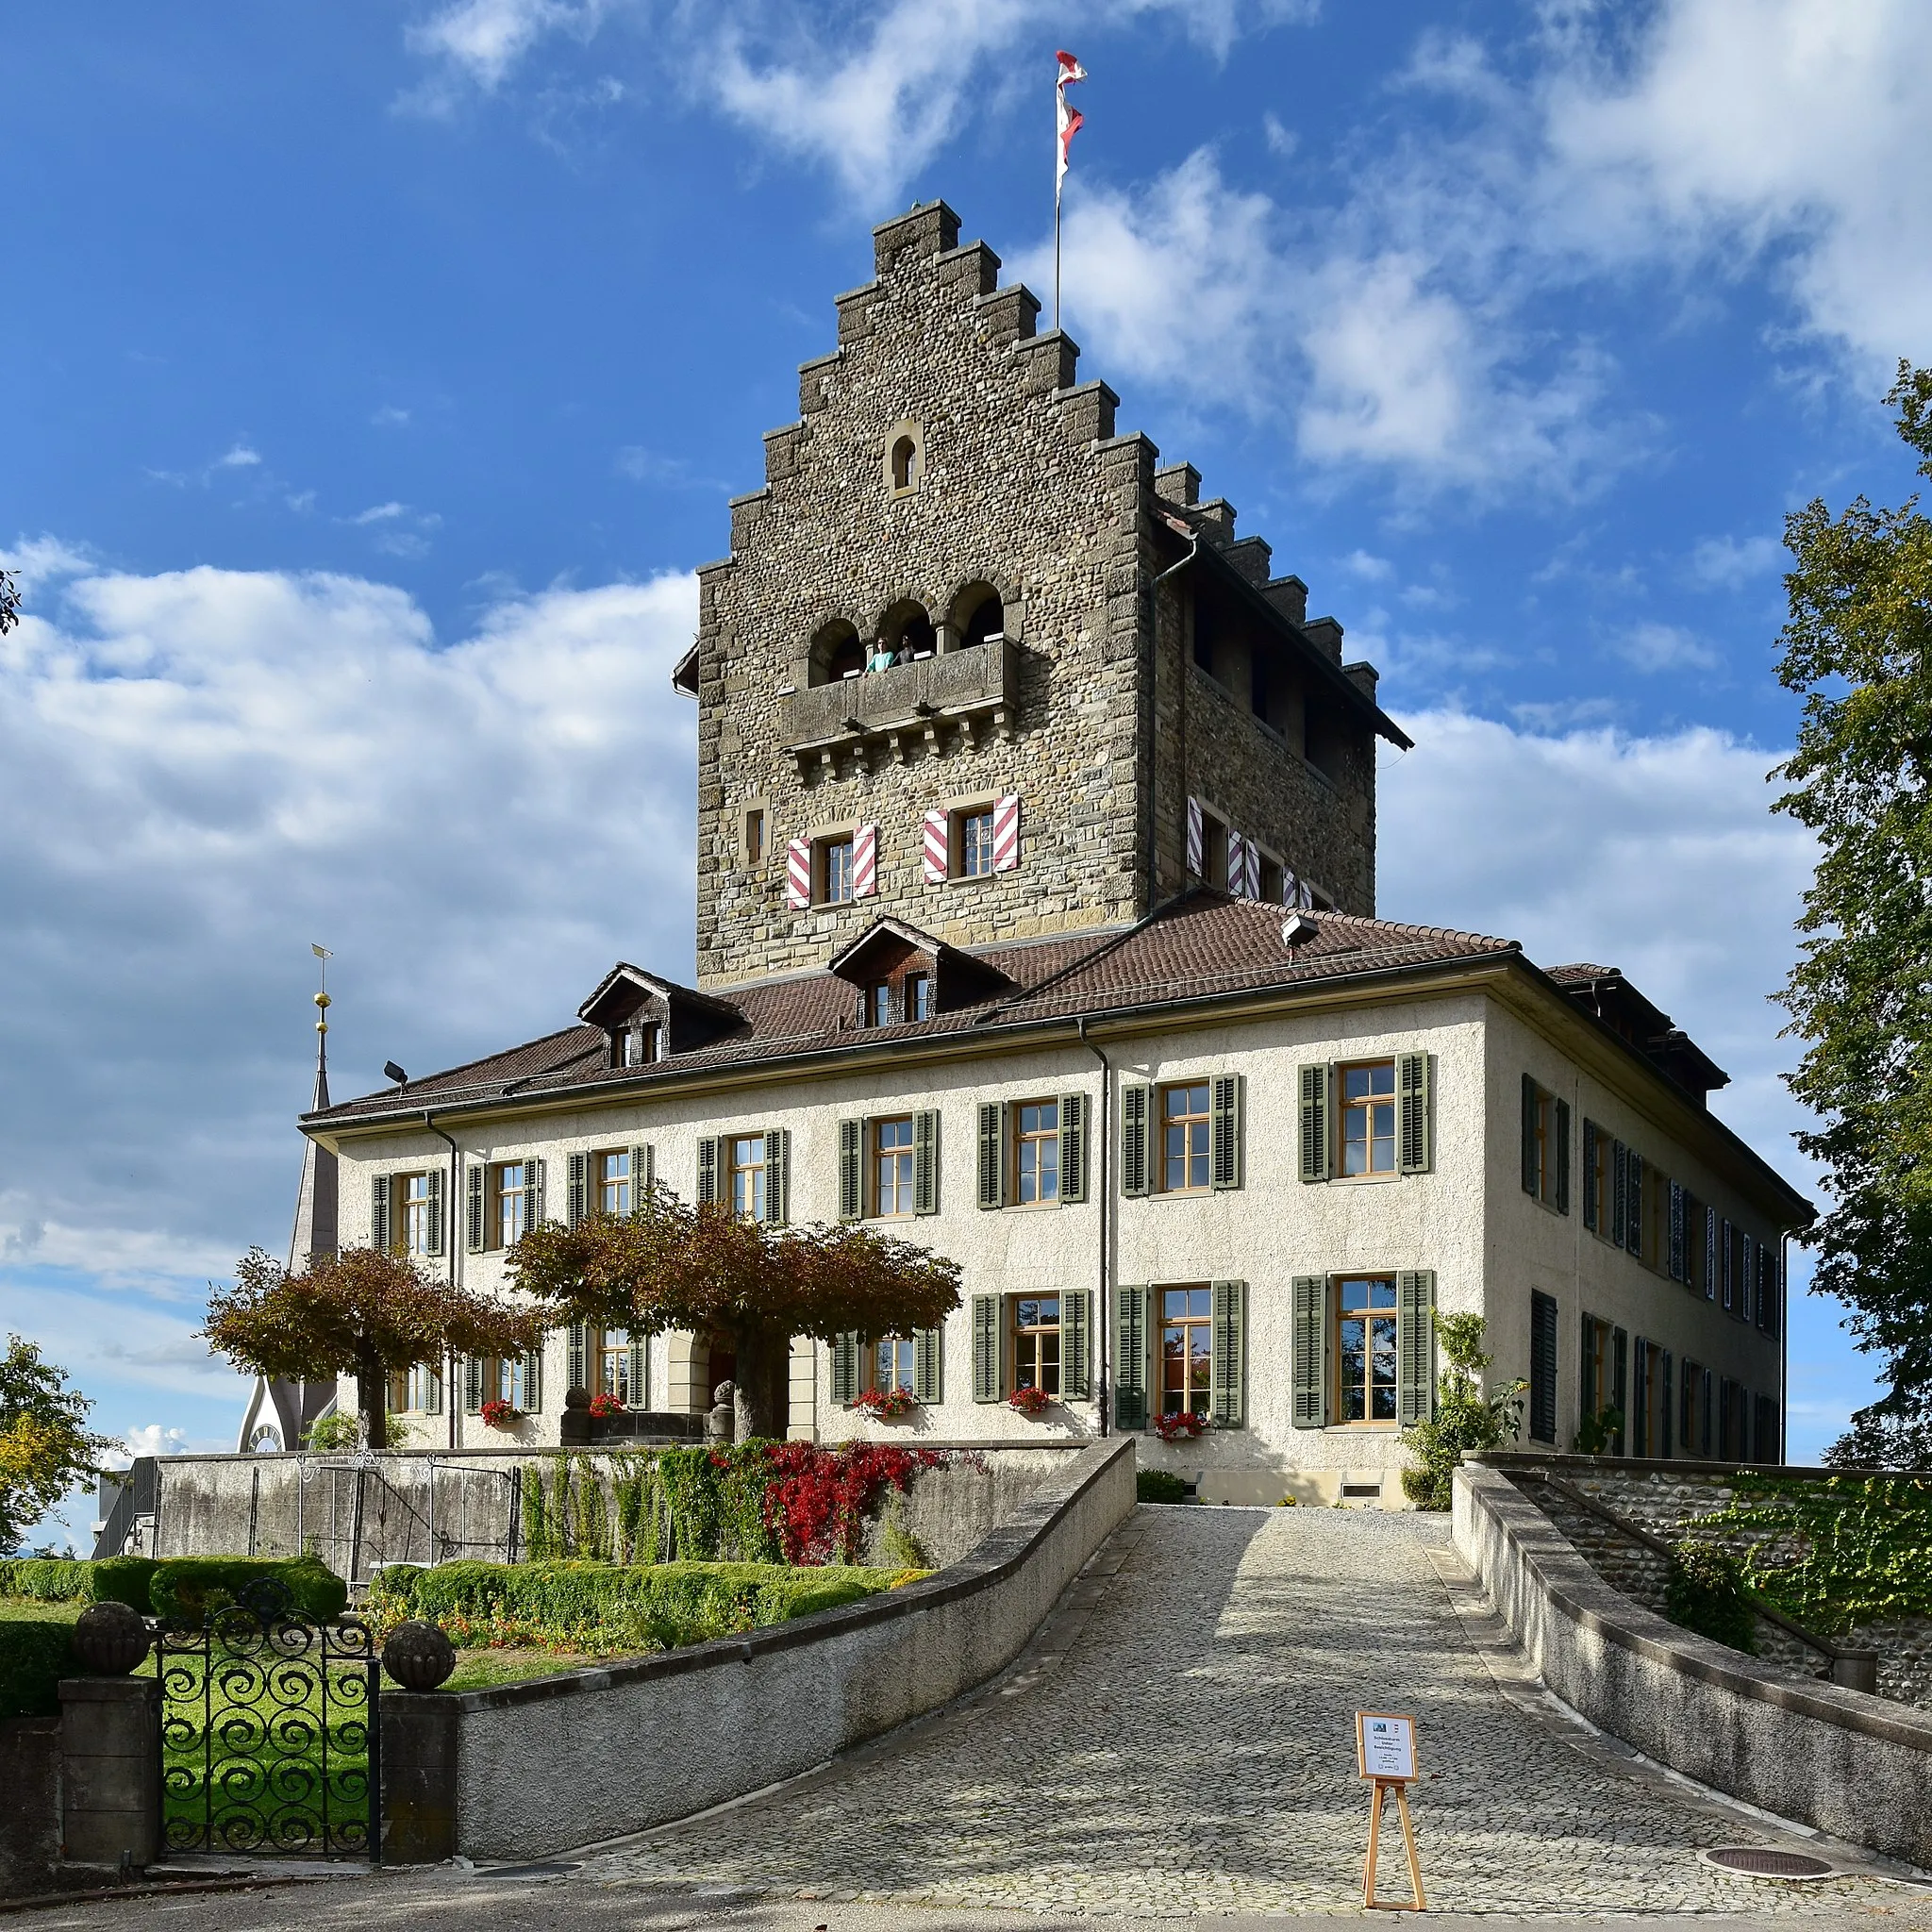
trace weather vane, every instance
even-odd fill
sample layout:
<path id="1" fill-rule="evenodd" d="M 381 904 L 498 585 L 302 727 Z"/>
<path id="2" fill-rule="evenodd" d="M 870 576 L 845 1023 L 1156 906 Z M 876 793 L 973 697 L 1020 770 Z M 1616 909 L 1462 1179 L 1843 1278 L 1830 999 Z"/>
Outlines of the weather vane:
<path id="1" fill-rule="evenodd" d="M 311 952 L 318 960 L 319 989 L 314 997 L 314 1003 L 320 1010 L 320 1016 L 316 1024 L 318 1034 L 325 1037 L 328 1030 L 326 1012 L 332 1003 L 325 990 L 326 961 L 333 956 L 329 948 L 311 942 Z"/>

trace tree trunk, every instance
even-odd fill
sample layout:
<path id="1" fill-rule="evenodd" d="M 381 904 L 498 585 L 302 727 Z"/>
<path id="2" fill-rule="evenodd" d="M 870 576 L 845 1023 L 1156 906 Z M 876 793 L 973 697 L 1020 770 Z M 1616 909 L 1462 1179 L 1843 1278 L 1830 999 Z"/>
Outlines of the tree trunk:
<path id="1" fill-rule="evenodd" d="M 735 1374 L 734 1440 L 741 1442 L 754 1437 L 769 1438 L 776 1434 L 781 1375 L 790 1375 L 790 1337 L 748 1325 L 740 1328 L 735 1337 L 736 1363 Z"/>
<path id="2" fill-rule="evenodd" d="M 388 1445 L 387 1427 L 387 1376 L 379 1362 L 358 1363 L 356 1374 L 358 1400 L 363 1423 L 366 1446 L 374 1450 L 386 1449 Z"/>

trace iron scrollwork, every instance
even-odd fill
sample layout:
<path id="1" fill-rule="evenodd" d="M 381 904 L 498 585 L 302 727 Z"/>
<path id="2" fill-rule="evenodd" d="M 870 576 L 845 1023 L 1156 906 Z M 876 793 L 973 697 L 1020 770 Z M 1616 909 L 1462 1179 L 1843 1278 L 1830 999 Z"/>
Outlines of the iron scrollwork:
<path id="1" fill-rule="evenodd" d="M 167 1849 L 378 1858 L 380 1803 L 379 1652 L 367 1626 L 351 1616 L 322 1623 L 301 1613 L 282 1584 L 266 1578 L 244 1587 L 237 1601 L 208 1611 L 199 1624 L 167 1624 L 157 1635 L 156 1653 L 161 1693 L 161 1827 Z"/>

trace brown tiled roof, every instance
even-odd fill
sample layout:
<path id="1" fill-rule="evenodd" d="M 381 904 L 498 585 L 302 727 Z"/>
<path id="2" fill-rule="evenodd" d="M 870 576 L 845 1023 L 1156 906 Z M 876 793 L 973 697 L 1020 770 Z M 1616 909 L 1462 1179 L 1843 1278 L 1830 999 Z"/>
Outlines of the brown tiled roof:
<path id="1" fill-rule="evenodd" d="M 1548 977 L 1557 983 L 1565 985 L 1585 983 L 1603 978 L 1621 976 L 1618 969 L 1586 962 L 1574 962 L 1544 969 Z"/>
<path id="2" fill-rule="evenodd" d="M 1273 987 L 1355 979 L 1399 970 L 1514 954 L 1516 942 L 1443 928 L 1324 913 L 1315 916 L 1316 934 L 1291 950 L 1282 941 L 1283 908 L 1200 889 L 1135 925 L 973 950 L 1009 982 L 1001 993 L 920 1021 L 881 1028 L 858 1028 L 852 984 L 827 971 L 754 983 L 721 995 L 744 1015 L 743 1026 L 700 1049 L 645 1067 L 608 1067 L 607 1034 L 599 1027 L 576 1025 L 502 1053 L 307 1115 L 307 1122 L 338 1124 L 425 1108 L 521 1099 L 608 1084 L 632 1088 L 698 1071 L 815 1054 L 839 1046 L 938 1038 L 1066 1018 L 1229 997 Z"/>

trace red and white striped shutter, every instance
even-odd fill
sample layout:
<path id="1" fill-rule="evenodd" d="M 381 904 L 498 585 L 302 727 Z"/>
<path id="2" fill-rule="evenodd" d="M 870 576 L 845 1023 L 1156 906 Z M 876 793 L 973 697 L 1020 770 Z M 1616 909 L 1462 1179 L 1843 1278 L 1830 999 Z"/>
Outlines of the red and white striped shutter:
<path id="1" fill-rule="evenodd" d="M 1198 799 L 1191 796 L 1188 801 L 1187 815 L 1187 872 L 1197 877 L 1202 876 L 1204 837 L 1202 808 Z"/>
<path id="2" fill-rule="evenodd" d="M 1242 834 L 1230 828 L 1227 837 L 1227 867 L 1226 889 L 1231 895 L 1240 896 L 1243 891 L 1246 874 L 1246 857 L 1249 849 L 1248 842 Z"/>
<path id="3" fill-rule="evenodd" d="M 853 895 L 855 899 L 874 895 L 877 888 L 877 844 L 878 827 L 874 824 L 859 825 L 855 833 L 853 843 Z"/>
<path id="4" fill-rule="evenodd" d="M 949 826 L 947 810 L 941 808 L 924 813 L 923 835 L 923 871 L 924 882 L 928 884 L 944 883 L 948 876 L 949 861 Z"/>
<path id="5" fill-rule="evenodd" d="M 1005 795 L 996 802 L 993 819 L 993 871 L 1002 872 L 1017 869 L 1020 861 L 1020 799 L 1018 795 Z"/>
<path id="6" fill-rule="evenodd" d="M 1261 891 L 1261 853 L 1257 845 L 1251 840 L 1244 841 L 1244 876 L 1241 890 L 1243 896 L 1259 899 Z"/>
<path id="7" fill-rule="evenodd" d="M 796 838 L 789 841 L 787 862 L 787 903 L 793 910 L 809 908 L 811 892 L 811 851 L 809 839 Z"/>
<path id="8" fill-rule="evenodd" d="M 1297 902 L 1298 878 L 1292 869 L 1283 866 L 1281 879 L 1281 902 L 1284 907 L 1294 908 Z"/>

